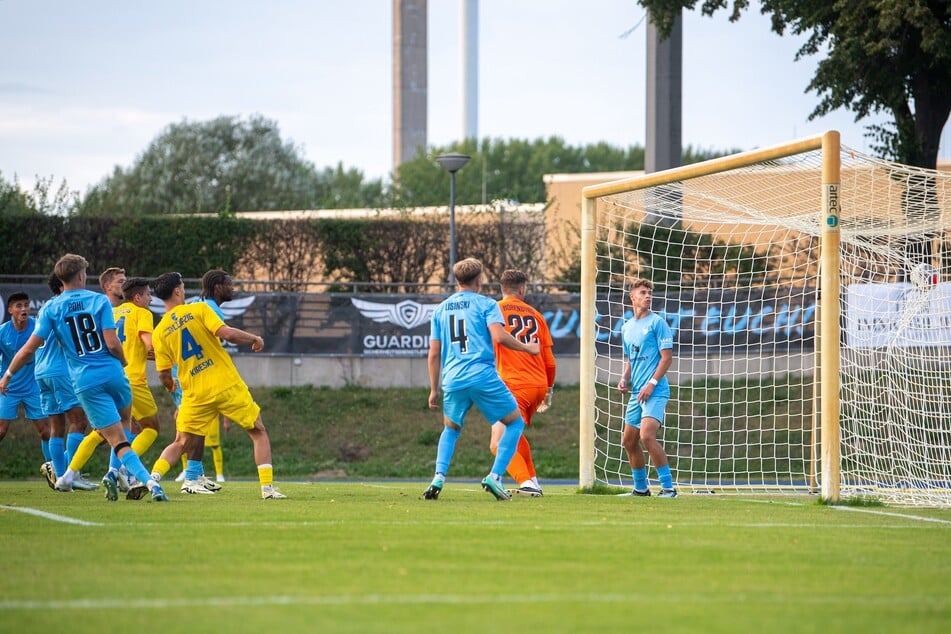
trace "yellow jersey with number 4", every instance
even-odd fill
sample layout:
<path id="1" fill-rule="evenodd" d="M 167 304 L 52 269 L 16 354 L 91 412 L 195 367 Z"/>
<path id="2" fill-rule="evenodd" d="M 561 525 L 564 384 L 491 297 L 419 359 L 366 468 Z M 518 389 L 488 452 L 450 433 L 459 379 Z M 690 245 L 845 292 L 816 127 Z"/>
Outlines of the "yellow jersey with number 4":
<path id="1" fill-rule="evenodd" d="M 156 370 L 161 371 L 171 369 L 173 365 L 178 365 L 178 380 L 182 388 L 183 399 L 196 403 L 209 402 L 224 390 L 242 381 L 233 361 L 215 334 L 225 324 L 212 308 L 202 301 L 178 306 L 167 312 L 156 327 L 153 336 L 153 346 L 155 350 Z"/>

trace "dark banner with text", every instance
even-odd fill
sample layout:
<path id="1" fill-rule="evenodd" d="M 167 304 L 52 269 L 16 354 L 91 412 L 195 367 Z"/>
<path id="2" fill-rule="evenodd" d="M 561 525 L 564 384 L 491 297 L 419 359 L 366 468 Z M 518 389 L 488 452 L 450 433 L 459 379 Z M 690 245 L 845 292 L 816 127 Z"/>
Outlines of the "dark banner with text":
<path id="1" fill-rule="evenodd" d="M 429 344 L 429 324 L 432 313 L 445 296 L 433 295 L 385 295 L 265 293 L 242 295 L 221 306 L 229 324 L 265 337 L 265 352 L 276 353 L 357 356 L 418 357 L 427 355 Z M 654 310 L 664 316 L 674 332 L 675 347 L 680 354 L 718 354 L 728 347 L 732 352 L 812 349 L 816 306 L 814 290 L 801 288 L 706 291 L 654 297 Z M 576 294 L 537 294 L 525 298 L 543 314 L 553 335 L 555 355 L 578 355 L 580 339 L 580 296 Z M 621 326 L 632 314 L 626 295 L 600 296 L 596 303 L 596 331 L 599 348 L 620 343 Z M 0 284 L 2 298 L 19 289 L 29 293 L 34 314 L 51 296 L 46 286 Z M 151 308 L 157 320 L 164 311 L 163 303 L 153 297 Z"/>

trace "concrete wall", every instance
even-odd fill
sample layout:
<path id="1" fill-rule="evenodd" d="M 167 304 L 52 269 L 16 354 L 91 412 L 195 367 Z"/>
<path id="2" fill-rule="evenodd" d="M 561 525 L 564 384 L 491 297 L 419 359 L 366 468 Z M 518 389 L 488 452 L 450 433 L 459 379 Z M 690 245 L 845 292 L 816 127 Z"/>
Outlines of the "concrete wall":
<path id="1" fill-rule="evenodd" d="M 250 387 L 265 387 L 310 385 L 337 388 L 349 386 L 360 386 L 369 388 L 410 387 L 429 387 L 427 358 L 341 357 L 252 354 L 243 354 L 234 357 L 237 368 Z M 796 355 L 740 355 L 717 357 L 675 357 L 668 377 L 676 383 L 706 376 L 782 376 L 788 374 L 800 374 L 811 375 L 814 362 L 814 354 Z M 560 385 L 576 385 L 580 383 L 579 356 L 556 357 L 558 366 L 556 382 Z M 598 381 L 614 385 L 619 377 L 623 361 L 620 357 L 608 359 L 603 357 L 598 359 Z M 159 384 L 153 366 L 149 365 L 150 384 Z"/>

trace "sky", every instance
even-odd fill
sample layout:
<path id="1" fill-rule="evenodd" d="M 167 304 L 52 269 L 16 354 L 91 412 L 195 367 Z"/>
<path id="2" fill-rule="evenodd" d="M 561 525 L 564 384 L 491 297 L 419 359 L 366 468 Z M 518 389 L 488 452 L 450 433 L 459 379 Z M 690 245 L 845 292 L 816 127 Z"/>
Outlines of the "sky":
<path id="1" fill-rule="evenodd" d="M 222 115 L 248 117 L 257 113 L 277 122 L 283 139 L 294 143 L 318 169 L 343 163 L 373 178 L 387 178 L 392 168 L 392 0 L 166 0 L 144 3 L 121 0 L 0 0 L 0 177 L 29 189 L 37 176 L 65 182 L 80 193 L 109 175 L 116 166 L 127 168 L 170 123 L 206 121 Z M 573 146 L 603 141 L 619 147 L 645 144 L 645 13 L 635 0 L 481 0 L 479 4 L 479 136 L 504 139 L 560 136 Z M 755 6 L 732 24 L 723 12 L 709 19 L 696 12 L 684 13 L 682 144 L 706 150 L 751 149 L 838 129 L 844 145 L 870 153 L 868 141 L 851 113 L 842 110 L 820 120 L 807 120 L 819 98 L 805 91 L 818 60 L 793 61 L 801 39 L 773 34 Z M 428 144 L 444 146 L 463 136 L 460 34 L 461 0 L 428 0 Z M 951 133 L 946 128 L 939 157 L 951 159 Z"/>

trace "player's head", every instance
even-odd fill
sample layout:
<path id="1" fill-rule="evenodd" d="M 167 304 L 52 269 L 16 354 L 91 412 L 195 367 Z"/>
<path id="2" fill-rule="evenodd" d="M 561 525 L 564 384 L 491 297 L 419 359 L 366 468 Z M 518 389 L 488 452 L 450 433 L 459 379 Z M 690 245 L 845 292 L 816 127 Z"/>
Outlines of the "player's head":
<path id="1" fill-rule="evenodd" d="M 510 295 L 523 294 L 528 280 L 526 275 L 518 269 L 508 269 L 502 272 L 500 279 L 500 284 L 503 294 Z"/>
<path id="2" fill-rule="evenodd" d="M 125 301 L 132 301 L 137 296 L 141 295 L 143 292 L 148 293 L 149 291 L 149 282 L 148 278 L 136 277 L 125 279 L 125 281 L 121 287 L 122 294 Z"/>
<path id="3" fill-rule="evenodd" d="M 12 315 L 16 311 L 21 310 L 22 305 L 25 304 L 28 311 L 29 305 L 29 297 L 27 293 L 23 291 L 18 291 L 10 294 L 6 299 L 6 308 L 8 313 Z"/>
<path id="4" fill-rule="evenodd" d="M 202 278 L 202 289 L 201 296 L 204 298 L 211 298 L 216 300 L 216 302 L 224 302 L 233 300 L 233 281 L 230 275 L 222 269 L 213 269 L 206 272 Z"/>
<path id="5" fill-rule="evenodd" d="M 471 286 L 481 275 L 483 271 L 483 267 L 481 262 L 474 258 L 466 258 L 454 264 L 453 273 L 458 284 L 465 286 Z"/>
<path id="6" fill-rule="evenodd" d="M 63 287 L 63 283 L 57 275 L 53 272 L 51 272 L 48 277 L 47 283 L 50 290 L 53 296 L 57 296 L 62 293 Z"/>
<path id="7" fill-rule="evenodd" d="M 642 287 L 647 289 L 653 291 L 654 287 L 653 283 L 650 279 L 642 278 L 635 278 L 630 282 L 629 287 L 629 292 L 633 293 L 637 289 Z"/>
<path id="8" fill-rule="evenodd" d="M 183 279 L 180 273 L 174 272 L 168 272 L 156 278 L 153 283 L 153 290 L 155 295 L 161 300 L 165 301 L 172 297 L 176 289 L 183 286 Z"/>
<path id="9" fill-rule="evenodd" d="M 115 284 L 118 286 L 117 292 L 121 293 L 121 287 L 125 280 L 125 270 L 118 267 L 109 267 L 102 272 L 99 277 L 99 283 L 102 290 L 108 294 L 112 285 Z"/>
<path id="10" fill-rule="evenodd" d="M 75 254 L 66 254 L 59 259 L 54 267 L 54 274 L 62 281 L 64 285 L 73 283 L 79 281 L 79 276 L 85 273 L 88 267 L 88 262 L 83 256 Z"/>

